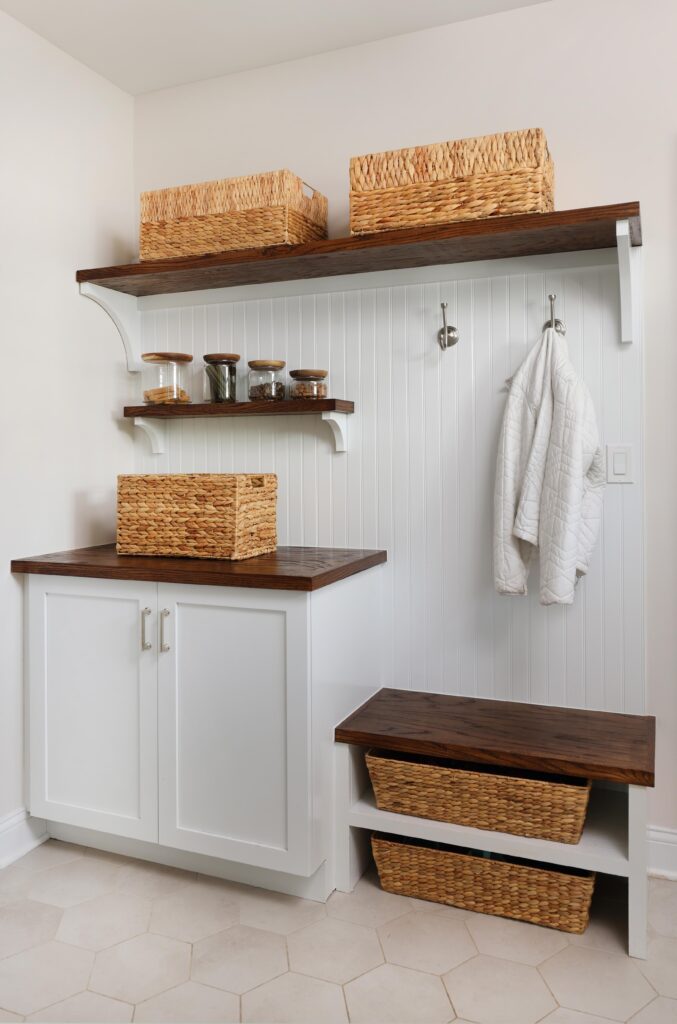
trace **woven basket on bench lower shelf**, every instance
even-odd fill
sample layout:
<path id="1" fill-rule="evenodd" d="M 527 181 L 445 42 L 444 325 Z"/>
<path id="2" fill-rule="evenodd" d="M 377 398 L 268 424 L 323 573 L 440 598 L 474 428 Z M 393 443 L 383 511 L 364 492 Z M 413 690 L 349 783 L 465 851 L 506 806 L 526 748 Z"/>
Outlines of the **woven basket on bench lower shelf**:
<path id="1" fill-rule="evenodd" d="M 586 814 L 591 785 L 588 779 L 541 775 L 534 772 L 496 768 L 492 766 L 462 764 L 440 759 L 425 759 L 415 755 L 370 751 L 366 758 L 378 809 L 482 829 L 574 844 L 579 842 Z"/>
<path id="2" fill-rule="evenodd" d="M 524 921 L 580 935 L 587 927 L 595 879 L 594 873 L 519 861 L 515 858 L 490 858 L 478 852 L 460 851 L 450 847 L 429 845 L 420 841 L 385 835 L 373 834 L 372 848 L 382 888 L 389 892 L 459 907 L 466 910 Z"/>
<path id="3" fill-rule="evenodd" d="M 122 475 L 118 477 L 117 530 L 117 552 L 122 554 L 208 558 L 239 560 L 275 551 L 277 543 L 276 516 L 277 478 L 275 474 L 151 474 L 147 475 Z"/>

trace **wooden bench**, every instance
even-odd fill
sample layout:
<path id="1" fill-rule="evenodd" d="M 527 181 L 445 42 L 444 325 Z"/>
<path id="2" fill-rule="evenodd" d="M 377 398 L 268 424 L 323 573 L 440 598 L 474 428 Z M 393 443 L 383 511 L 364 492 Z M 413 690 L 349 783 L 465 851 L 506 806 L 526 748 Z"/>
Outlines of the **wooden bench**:
<path id="1" fill-rule="evenodd" d="M 646 788 L 654 785 L 655 718 L 386 688 L 379 691 L 335 729 L 337 826 L 335 856 L 337 889 L 350 892 L 363 872 L 368 860 L 368 833 L 378 831 L 626 877 L 628 881 L 628 948 L 631 956 L 645 958 L 647 925 Z M 364 748 L 370 748 L 590 778 L 594 782 L 587 819 L 580 842 L 574 845 L 481 830 L 377 810 L 364 767 Z"/>

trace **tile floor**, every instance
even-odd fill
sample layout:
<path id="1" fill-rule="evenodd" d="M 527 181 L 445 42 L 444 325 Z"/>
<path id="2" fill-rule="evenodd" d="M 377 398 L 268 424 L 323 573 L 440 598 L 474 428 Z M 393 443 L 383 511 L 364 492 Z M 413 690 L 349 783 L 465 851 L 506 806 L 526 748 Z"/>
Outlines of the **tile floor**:
<path id="1" fill-rule="evenodd" d="M 584 936 L 573 936 L 382 893 L 372 877 L 365 877 L 352 894 L 335 893 L 326 906 L 51 841 L 0 872 L 0 1021 L 103 1022 L 292 1022 L 376 1024 L 456 1021 L 460 1024 L 604 1024 L 609 1021 L 630 1021 L 634 1024 L 677 1024 L 677 882 L 651 881 L 651 941 L 648 961 L 630 960 L 625 954 L 623 903 L 597 898 L 591 924 Z"/>

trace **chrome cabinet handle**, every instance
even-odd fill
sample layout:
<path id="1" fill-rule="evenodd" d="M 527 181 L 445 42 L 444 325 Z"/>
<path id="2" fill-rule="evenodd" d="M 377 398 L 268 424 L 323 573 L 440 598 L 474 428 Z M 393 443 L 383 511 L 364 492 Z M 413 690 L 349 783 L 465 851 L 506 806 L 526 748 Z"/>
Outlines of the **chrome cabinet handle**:
<path id="1" fill-rule="evenodd" d="M 146 625 L 147 619 L 151 614 L 151 609 L 147 607 L 142 609 L 141 614 L 141 647 L 142 651 L 150 650 L 152 646 L 151 642 L 146 639 Z"/>
<path id="2" fill-rule="evenodd" d="M 170 645 L 165 642 L 164 633 L 164 625 L 166 618 L 170 615 L 170 611 L 165 608 L 161 610 L 160 617 L 160 652 L 168 652 L 170 649 Z"/>

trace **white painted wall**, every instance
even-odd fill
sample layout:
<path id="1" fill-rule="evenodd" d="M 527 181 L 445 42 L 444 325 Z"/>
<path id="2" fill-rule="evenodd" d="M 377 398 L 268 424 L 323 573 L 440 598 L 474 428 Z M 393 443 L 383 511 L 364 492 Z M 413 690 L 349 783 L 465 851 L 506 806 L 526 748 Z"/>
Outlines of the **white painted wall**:
<path id="1" fill-rule="evenodd" d="M 677 679 L 677 590 L 674 585 L 677 546 L 673 519 L 677 495 L 677 461 L 673 455 L 677 408 L 673 395 L 677 372 L 677 348 L 673 334 L 673 286 L 677 270 L 676 143 L 677 71 L 673 51 L 677 25 L 677 8 L 671 0 L 557 0 L 543 5 L 143 96 L 136 101 L 136 188 L 146 189 L 289 166 L 329 196 L 332 234 L 345 234 L 347 223 L 348 160 L 351 155 L 387 148 L 536 125 L 545 127 L 557 167 L 557 206 L 563 208 L 641 199 L 645 234 L 647 373 L 646 464 L 648 622 L 647 627 L 649 708 L 658 718 L 658 788 L 652 803 L 651 820 L 658 826 L 677 827 Z"/>
<path id="2" fill-rule="evenodd" d="M 121 261 L 133 255 L 132 135 L 133 101 L 126 94 L 0 12 L 0 272 L 1 348 L 4 380 L 0 412 L 0 824 L 24 806 L 22 732 L 21 585 L 9 572 L 10 558 L 109 540 L 113 530 L 115 474 L 130 467 L 133 449 L 128 429 L 119 425 L 119 411 L 129 387 L 120 343 L 113 325 L 94 304 L 79 297 L 74 278 L 76 267 Z"/>

